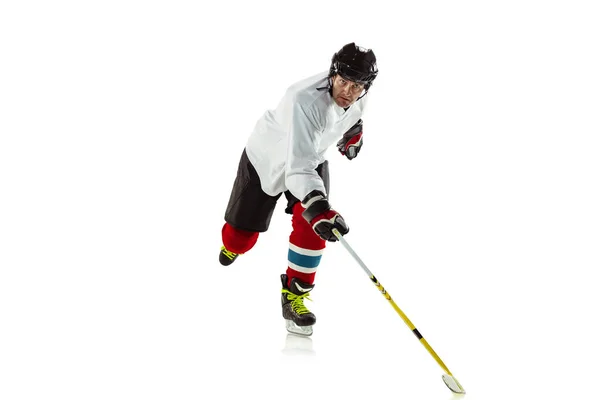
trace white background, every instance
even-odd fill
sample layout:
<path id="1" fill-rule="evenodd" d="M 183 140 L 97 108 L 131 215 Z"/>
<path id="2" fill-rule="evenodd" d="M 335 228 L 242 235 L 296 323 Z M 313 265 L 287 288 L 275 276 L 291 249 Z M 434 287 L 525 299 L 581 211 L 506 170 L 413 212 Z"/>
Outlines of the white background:
<path id="1" fill-rule="evenodd" d="M 346 238 L 467 390 L 466 399 L 598 399 L 598 340 L 600 205 L 600 97 L 599 16 L 592 1 L 472 1 L 222 2 L 212 5 L 191 1 L 118 1 L 94 2 L 4 1 L 0 8 L 0 399 L 367 399 L 451 399 L 440 369 L 340 244 L 329 245 L 320 267 L 310 307 L 319 317 L 313 337 L 299 342 L 287 337 L 280 314 L 279 275 L 285 271 L 290 220 L 279 203 L 270 230 L 261 236 L 256 247 L 226 269 L 217 262 L 223 216 L 240 154 L 256 119 L 268 108 L 274 108 L 289 84 L 328 68 L 332 54 L 349 41 L 375 50 L 380 70 L 364 120 L 365 146 L 352 163 L 331 150 L 331 202 L 352 227 Z"/>

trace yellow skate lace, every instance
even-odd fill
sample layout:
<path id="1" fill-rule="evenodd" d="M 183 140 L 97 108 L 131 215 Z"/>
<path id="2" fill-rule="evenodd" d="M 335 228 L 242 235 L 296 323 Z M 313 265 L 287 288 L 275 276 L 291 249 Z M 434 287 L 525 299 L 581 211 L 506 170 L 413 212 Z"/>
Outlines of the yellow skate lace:
<path id="1" fill-rule="evenodd" d="M 231 260 L 233 260 L 238 254 L 227 250 L 224 245 L 223 247 L 222 245 L 221 250 L 222 254 L 223 254 L 228 258 Z"/>
<path id="2" fill-rule="evenodd" d="M 309 293 L 305 293 L 301 295 L 297 295 L 293 293 L 286 289 L 282 289 L 282 293 L 287 294 L 287 299 L 291 301 L 292 310 L 298 314 L 305 314 L 310 312 L 304 305 L 303 300 L 306 299 L 312 301 L 309 297 Z"/>

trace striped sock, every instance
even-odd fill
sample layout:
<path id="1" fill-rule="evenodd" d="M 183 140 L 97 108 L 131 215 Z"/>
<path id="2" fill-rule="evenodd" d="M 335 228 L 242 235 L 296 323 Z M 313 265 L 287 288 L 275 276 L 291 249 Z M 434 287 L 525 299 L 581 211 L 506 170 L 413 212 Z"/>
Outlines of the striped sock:
<path id="1" fill-rule="evenodd" d="M 315 278 L 316 270 L 320 262 L 324 249 L 317 250 L 305 249 L 291 243 L 289 244 L 288 259 L 288 267 L 286 273 L 288 277 L 288 285 L 292 278 L 296 277 L 301 281 L 309 284 L 313 284 Z"/>

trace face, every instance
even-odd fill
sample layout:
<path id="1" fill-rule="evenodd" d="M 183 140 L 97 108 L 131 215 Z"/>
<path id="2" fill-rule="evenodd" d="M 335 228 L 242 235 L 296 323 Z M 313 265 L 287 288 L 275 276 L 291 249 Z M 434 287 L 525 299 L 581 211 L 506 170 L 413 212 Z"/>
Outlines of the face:
<path id="1" fill-rule="evenodd" d="M 364 89 L 364 84 L 362 84 L 347 80 L 338 75 L 333 76 L 333 83 L 332 96 L 337 105 L 344 108 L 348 107 L 354 103 L 362 93 Z"/>

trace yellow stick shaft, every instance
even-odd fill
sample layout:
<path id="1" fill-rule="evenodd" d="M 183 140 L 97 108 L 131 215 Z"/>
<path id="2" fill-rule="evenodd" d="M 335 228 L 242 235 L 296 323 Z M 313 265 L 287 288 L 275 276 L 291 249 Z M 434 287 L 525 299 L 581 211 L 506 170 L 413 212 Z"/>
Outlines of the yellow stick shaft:
<path id="1" fill-rule="evenodd" d="M 406 324 L 410 328 L 421 343 L 446 373 L 451 376 L 452 375 L 447 367 L 429 344 L 422 336 L 406 315 L 396 304 L 391 297 L 371 272 L 360 258 L 353 250 L 337 229 L 333 228 L 333 232 L 338 239 L 342 244 L 355 259 L 374 283 L 379 290 L 390 303 Z"/>
<path id="2" fill-rule="evenodd" d="M 431 355 L 448 375 L 452 375 L 448 368 L 422 335 L 420 334 L 418 330 L 406 315 L 397 305 L 394 301 L 389 294 L 373 275 L 370 276 L 371 279 L 382 294 L 390 303 L 395 310 L 405 323 L 411 330 Z"/>

